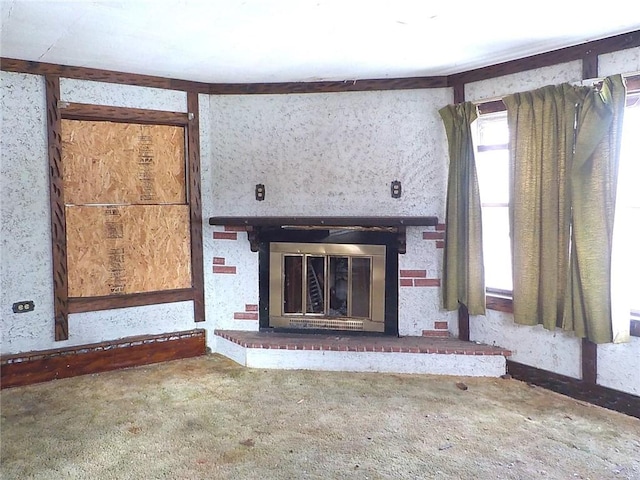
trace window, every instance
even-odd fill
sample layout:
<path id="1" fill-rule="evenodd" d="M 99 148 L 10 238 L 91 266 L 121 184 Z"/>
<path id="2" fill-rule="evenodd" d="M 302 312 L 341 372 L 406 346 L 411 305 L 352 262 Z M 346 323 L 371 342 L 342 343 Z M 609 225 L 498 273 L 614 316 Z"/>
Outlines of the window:
<path id="1" fill-rule="evenodd" d="M 512 291 L 511 252 L 509 229 L 509 163 L 507 115 L 505 111 L 480 116 L 476 123 L 476 166 L 479 184 L 482 209 L 485 282 L 487 291 L 492 293 L 507 294 Z"/>
<path id="2" fill-rule="evenodd" d="M 476 163 L 482 207 L 485 278 L 487 294 L 511 296 L 512 284 L 508 206 L 509 202 L 509 161 L 508 146 L 509 136 L 506 110 L 493 113 L 481 114 L 475 124 Z M 622 144 L 619 171 L 613 253 L 614 275 L 619 275 L 620 280 L 613 285 L 614 302 L 619 297 L 630 303 L 632 319 L 640 320 L 640 250 L 637 245 L 640 237 L 640 195 L 637 190 L 640 179 L 640 133 L 640 91 L 633 90 L 628 96 L 623 125 Z M 616 289 L 623 290 L 623 297 L 618 296 Z"/>
<path id="3" fill-rule="evenodd" d="M 614 236 L 614 268 L 619 265 L 621 269 L 621 286 L 625 291 L 625 296 L 629 301 L 633 317 L 640 317 L 640 249 L 638 249 L 638 240 L 640 236 L 640 196 L 637 191 L 637 187 L 640 180 L 640 138 L 638 134 L 640 130 L 640 92 L 629 95 L 624 117 L 621 154 L 620 158 L 618 182 L 618 192 Z"/>

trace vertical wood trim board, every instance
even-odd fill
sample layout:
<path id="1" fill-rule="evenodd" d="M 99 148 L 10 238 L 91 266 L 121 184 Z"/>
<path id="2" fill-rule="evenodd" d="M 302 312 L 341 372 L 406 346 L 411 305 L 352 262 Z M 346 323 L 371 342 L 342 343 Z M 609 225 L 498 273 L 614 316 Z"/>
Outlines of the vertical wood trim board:
<path id="1" fill-rule="evenodd" d="M 194 92 L 187 92 L 187 99 L 188 112 L 191 118 L 187 124 L 188 147 L 188 187 L 189 191 L 188 198 L 190 209 L 192 277 L 192 284 L 194 291 L 194 318 L 197 323 L 205 320 L 204 292 L 204 280 L 202 224 L 201 188 L 200 165 L 199 113 L 198 93 Z"/>
<path id="2" fill-rule="evenodd" d="M 62 154 L 61 119 L 58 106 L 60 99 L 60 84 L 59 77 L 47 75 L 45 79 L 46 91 L 47 123 L 49 167 L 52 245 L 53 275 L 54 293 L 55 341 L 68 340 L 68 281 L 65 210 L 63 183 Z"/>

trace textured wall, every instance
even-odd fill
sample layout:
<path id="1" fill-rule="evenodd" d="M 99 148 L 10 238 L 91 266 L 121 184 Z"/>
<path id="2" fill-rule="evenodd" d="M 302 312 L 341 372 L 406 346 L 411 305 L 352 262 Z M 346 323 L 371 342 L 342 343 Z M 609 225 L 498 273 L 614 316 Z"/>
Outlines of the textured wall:
<path id="1" fill-rule="evenodd" d="M 603 77 L 620 73 L 636 73 L 640 72 L 640 47 L 637 47 L 599 56 L 598 61 L 599 76 Z"/>
<path id="2" fill-rule="evenodd" d="M 146 87 L 135 86 L 61 78 L 60 83 L 61 97 L 62 101 L 99 105 L 181 112 L 187 112 L 185 92 Z"/>
<path id="3" fill-rule="evenodd" d="M 541 326 L 528 326 L 518 325 L 513 322 L 513 315 L 497 311 L 488 310 L 486 316 L 471 316 L 470 321 L 470 340 L 477 341 L 490 345 L 495 345 L 511 350 L 513 354 L 509 359 L 523 364 L 575 378 L 581 378 L 581 341 L 572 334 L 558 330 L 551 332 L 546 330 Z"/>
<path id="4" fill-rule="evenodd" d="M 447 322 L 448 330 L 454 336 L 458 336 L 457 312 L 449 312 L 441 309 L 442 250 L 440 241 L 429 238 L 425 239 L 423 233 L 427 232 L 433 235 L 437 233 L 434 228 L 418 227 L 409 227 L 407 231 L 407 253 L 399 256 L 400 285 L 399 290 L 399 335 L 422 335 L 424 330 L 435 330 L 435 322 Z"/>
<path id="5" fill-rule="evenodd" d="M 213 196 L 207 199 L 216 215 L 430 215 L 443 216 L 447 161 L 444 131 L 437 110 L 451 101 L 451 92 L 447 89 L 286 95 L 214 96 L 211 100 L 213 159 L 210 179 Z M 390 182 L 394 180 L 402 181 L 403 194 L 401 199 L 391 199 Z M 258 203 L 254 198 L 254 187 L 258 182 L 266 185 L 266 200 Z"/>
<path id="6" fill-rule="evenodd" d="M 212 96 L 208 106 L 201 105 L 203 176 L 203 216 L 248 216 L 325 215 L 338 216 L 433 215 L 443 219 L 448 157 L 443 127 L 437 110 L 452 101 L 450 88 L 402 91 L 282 95 Z M 258 303 L 258 255 L 250 251 L 245 232 L 225 232 L 222 227 L 204 227 L 207 317 L 217 328 L 254 330 L 258 329 L 257 314 L 245 309 Z M 440 311 L 440 287 L 422 286 L 400 289 L 399 331 L 405 335 L 421 335 L 423 329 L 433 329 L 433 322 L 453 318 L 450 313 Z M 400 255 L 400 269 L 426 270 L 430 279 L 439 279 L 442 250 L 422 238 L 423 227 L 408 228 L 407 255 Z M 389 183 L 400 179 L 403 190 L 401 199 L 391 199 Z M 258 182 L 266 185 L 266 200 L 257 202 L 253 190 Z M 457 325 L 450 324 L 450 329 L 457 334 Z"/>
<path id="7" fill-rule="evenodd" d="M 529 71 L 527 71 L 472 83 L 465 85 L 465 99 L 471 101 L 494 100 L 513 93 L 522 92 L 540 88 L 547 85 L 559 84 L 565 82 L 575 82 L 581 80 L 582 70 L 582 63 L 578 61 L 560 64 Z"/>
<path id="8" fill-rule="evenodd" d="M 1 152 L 2 156 L 0 176 L 1 239 L 1 296 L 0 311 L 2 339 L 0 352 L 7 353 L 52 348 L 54 341 L 51 245 L 46 119 L 45 85 L 42 76 L 2 72 L 0 74 L 2 102 Z M 23 300 L 34 300 L 36 309 L 31 313 L 12 314 L 12 303 Z"/>
<path id="9" fill-rule="evenodd" d="M 69 341 L 54 342 L 53 311 L 53 296 L 45 94 L 44 79 L 38 76 L 0 72 L 2 84 L 2 162 L 0 179 L 1 223 L 2 235 L 1 280 L 2 292 L 0 308 L 2 327 L 2 354 L 66 347 L 135 335 L 164 333 L 195 328 L 192 301 L 69 315 Z M 99 83 L 62 80 L 62 100 L 85 103 L 178 111 L 186 111 L 186 97 L 185 93 Z M 31 313 L 13 314 L 11 307 L 13 303 L 22 300 L 34 300 L 36 309 Z"/>
<path id="10" fill-rule="evenodd" d="M 598 366 L 598 375 L 597 382 L 601 385 L 618 390 L 620 390 L 640 396 L 640 338 L 632 336 L 630 342 L 622 344 L 613 344 L 599 345 L 597 358 Z"/>

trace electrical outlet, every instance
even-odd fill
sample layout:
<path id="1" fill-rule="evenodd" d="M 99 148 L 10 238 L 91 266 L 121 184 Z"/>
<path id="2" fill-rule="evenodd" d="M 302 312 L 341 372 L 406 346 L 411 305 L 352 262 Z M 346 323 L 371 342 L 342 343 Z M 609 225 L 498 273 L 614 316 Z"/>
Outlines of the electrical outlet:
<path id="1" fill-rule="evenodd" d="M 35 306 L 35 305 L 33 301 L 21 301 L 13 304 L 13 312 L 16 313 L 24 313 L 29 312 L 34 310 Z"/>

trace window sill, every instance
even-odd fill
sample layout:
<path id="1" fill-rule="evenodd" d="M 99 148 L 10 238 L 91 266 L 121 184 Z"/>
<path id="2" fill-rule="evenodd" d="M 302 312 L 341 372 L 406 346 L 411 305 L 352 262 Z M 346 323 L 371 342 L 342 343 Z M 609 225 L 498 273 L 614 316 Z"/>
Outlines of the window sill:
<path id="1" fill-rule="evenodd" d="M 513 313 L 513 302 L 511 297 L 490 292 L 486 296 L 486 309 L 509 313 Z"/>
<path id="2" fill-rule="evenodd" d="M 513 301 L 511 297 L 506 295 L 493 292 L 487 292 L 486 299 L 486 308 L 489 310 L 499 311 L 507 313 L 513 313 Z M 630 335 L 636 337 L 640 337 L 640 316 L 634 312 L 631 316 L 630 323 Z"/>

